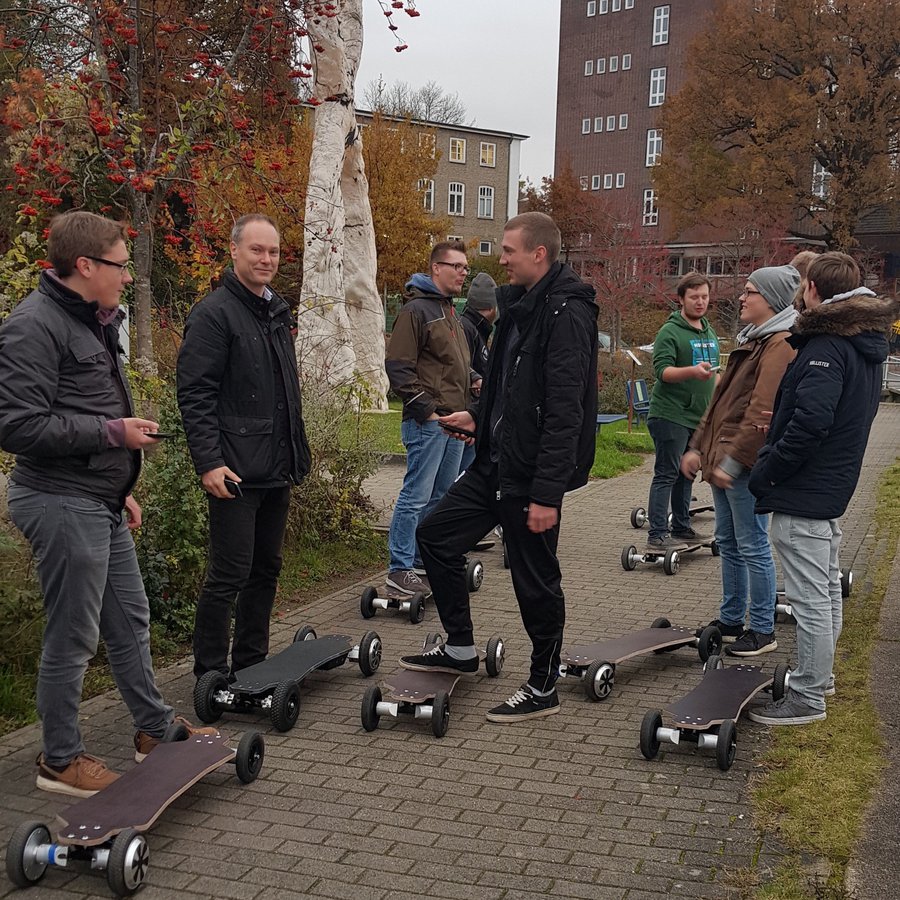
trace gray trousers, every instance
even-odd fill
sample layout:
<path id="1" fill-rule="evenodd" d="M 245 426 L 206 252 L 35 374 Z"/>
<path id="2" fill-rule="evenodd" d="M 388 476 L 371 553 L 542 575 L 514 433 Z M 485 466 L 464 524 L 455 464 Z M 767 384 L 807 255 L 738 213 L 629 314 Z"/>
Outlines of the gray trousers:
<path id="1" fill-rule="evenodd" d="M 836 645 L 842 628 L 842 598 L 840 578 L 839 549 L 842 535 L 838 519 L 823 520 L 802 518 L 774 512 L 771 529 L 772 542 L 778 554 L 784 576 L 786 600 L 791 604 L 796 621 L 797 665 L 790 677 L 790 687 L 810 706 L 819 710 L 825 710 L 825 689 L 832 672 Z"/>
<path id="2" fill-rule="evenodd" d="M 149 606 L 138 565 L 133 539 L 123 518 L 95 499 L 41 493 L 14 483 L 9 486 L 9 510 L 11 519 L 31 544 L 43 593 L 46 621 L 37 688 L 37 709 L 43 724 L 43 748 L 45 763 L 62 767 L 85 750 L 77 719 L 84 677 L 90 659 L 96 654 L 99 637 L 103 636 L 113 676 L 138 730 L 160 737 L 172 718 L 172 710 L 164 702 L 155 682 L 149 647 Z"/>

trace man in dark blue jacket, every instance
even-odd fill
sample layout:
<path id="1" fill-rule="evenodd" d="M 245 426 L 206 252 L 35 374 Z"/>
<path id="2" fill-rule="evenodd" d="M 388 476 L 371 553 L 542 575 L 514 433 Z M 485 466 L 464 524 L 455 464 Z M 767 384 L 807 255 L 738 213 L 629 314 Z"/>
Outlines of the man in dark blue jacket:
<path id="1" fill-rule="evenodd" d="M 533 646 L 529 681 L 487 715 L 490 722 L 515 722 L 558 713 L 559 705 L 556 689 L 565 616 L 565 608 L 557 550 L 563 494 L 585 484 L 594 458 L 597 397 L 597 309 L 593 290 L 567 265 L 559 264 L 560 234 L 553 220 L 541 213 L 529 212 L 511 219 L 504 229 L 501 260 L 511 283 L 498 290 L 500 322 L 490 354 L 476 419 L 470 410 L 439 417 L 440 424 L 476 432 L 476 459 L 418 528 L 417 538 L 448 642 L 428 652 L 401 658 L 401 666 L 415 670 L 475 673 L 479 667 L 462 555 L 498 523 L 502 526 L 515 591 L 523 622 Z"/>
<path id="2" fill-rule="evenodd" d="M 829 252 L 819 256 L 809 265 L 804 288 L 804 306 L 789 340 L 798 354 L 785 373 L 775 402 L 767 443 L 761 450 L 748 486 L 757 499 L 756 513 L 773 512 L 771 535 L 783 569 L 786 593 L 797 621 L 797 662 L 786 697 L 749 714 L 754 721 L 775 725 L 798 725 L 826 718 L 825 695 L 834 692 L 832 667 L 842 619 L 839 555 L 841 532 L 839 522 L 856 487 L 871 426 L 879 404 L 882 365 L 888 353 L 887 333 L 900 305 L 896 300 L 879 298 L 861 285 L 857 263 L 844 253 Z"/>

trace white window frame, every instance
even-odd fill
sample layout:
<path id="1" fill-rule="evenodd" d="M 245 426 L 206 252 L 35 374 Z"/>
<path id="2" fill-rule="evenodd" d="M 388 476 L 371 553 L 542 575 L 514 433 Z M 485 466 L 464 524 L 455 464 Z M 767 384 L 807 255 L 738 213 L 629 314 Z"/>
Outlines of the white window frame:
<path id="1" fill-rule="evenodd" d="M 599 190 L 601 185 L 601 175 L 593 175 L 591 181 L 591 190 Z"/>
<path id="2" fill-rule="evenodd" d="M 589 176 L 585 175 L 579 176 L 580 187 L 582 191 L 587 191 L 589 188 Z"/>
<path id="3" fill-rule="evenodd" d="M 478 251 L 479 255 L 484 256 L 489 256 L 493 253 L 492 246 L 492 241 L 488 240 L 479 241 Z"/>
<path id="4" fill-rule="evenodd" d="M 604 116 L 598 116 L 594 118 L 594 133 L 603 133 L 603 126 Z"/>
<path id="5" fill-rule="evenodd" d="M 624 8 L 627 10 L 632 9 L 634 6 L 634 0 L 625 0 L 624 4 Z"/>
<path id="6" fill-rule="evenodd" d="M 606 58 L 605 57 L 601 58 L 598 58 L 596 62 L 596 74 L 600 75 L 605 74 L 606 70 Z"/>
<path id="7" fill-rule="evenodd" d="M 480 142 L 480 165 L 484 167 L 496 168 L 496 151 L 497 145 L 493 142 Z"/>
<path id="8" fill-rule="evenodd" d="M 587 17 L 591 17 L 596 15 L 596 0 L 588 0 L 587 5 Z"/>
<path id="9" fill-rule="evenodd" d="M 480 185 L 478 188 L 478 198 L 477 217 L 483 219 L 494 219 L 494 200 L 495 194 L 494 187 L 487 185 Z"/>
<path id="10" fill-rule="evenodd" d="M 418 190 L 423 194 L 423 208 L 429 212 L 434 212 L 434 179 L 419 179 L 417 186 Z"/>
<path id="11" fill-rule="evenodd" d="M 608 132 L 616 130 L 616 115 L 611 115 L 606 117 L 606 131 Z"/>
<path id="12" fill-rule="evenodd" d="M 598 12 L 600 15 L 604 15 L 608 13 L 609 9 L 609 0 L 599 0 L 599 7 Z"/>
<path id="13" fill-rule="evenodd" d="M 447 235 L 446 239 L 448 242 L 452 242 L 463 241 L 462 236 L 456 235 Z"/>
<path id="14" fill-rule="evenodd" d="M 467 140 L 464 138 L 450 137 L 450 148 L 448 158 L 449 162 L 465 164 L 467 151 Z M 454 156 L 454 150 L 459 150 L 461 147 L 461 158 L 458 152 Z"/>
<path id="15" fill-rule="evenodd" d="M 660 67 L 651 69 L 650 76 L 649 101 L 648 106 L 653 107 L 664 105 L 666 92 L 667 67 Z"/>
<path id="16" fill-rule="evenodd" d="M 593 58 L 585 60 L 584 68 L 584 76 L 589 76 L 593 75 L 594 69 L 594 62 Z"/>
<path id="17" fill-rule="evenodd" d="M 612 189 L 613 185 L 613 173 L 608 173 L 604 175 L 603 186 L 604 190 Z"/>
<path id="18" fill-rule="evenodd" d="M 670 5 L 662 5 L 654 8 L 653 19 L 652 46 L 659 46 L 668 44 L 669 40 L 669 35 Z"/>
<path id="19" fill-rule="evenodd" d="M 829 190 L 829 182 L 831 175 L 816 159 L 813 163 L 811 187 L 811 193 L 816 200 L 823 201 L 827 199 Z M 814 209 L 821 209 L 822 205 L 817 204 L 812 207 Z"/>
<path id="20" fill-rule="evenodd" d="M 655 191 L 651 188 L 644 190 L 643 195 L 642 226 L 648 227 L 657 226 L 659 217 L 658 208 L 656 205 L 656 198 Z"/>
<path id="21" fill-rule="evenodd" d="M 582 118 L 582 135 L 585 135 L 591 133 L 591 118 Z"/>
<path id="22" fill-rule="evenodd" d="M 628 127 L 628 121 L 629 117 L 627 113 L 619 114 L 618 122 L 618 126 L 619 130 L 626 130 Z"/>
<path id="23" fill-rule="evenodd" d="M 650 167 L 657 165 L 662 151 L 663 142 L 662 131 L 658 129 L 648 129 L 647 134 L 646 143 L 645 166 Z"/>
<path id="24" fill-rule="evenodd" d="M 619 59 L 618 55 L 614 55 L 609 57 L 609 64 L 608 69 L 610 73 L 614 73 L 618 71 L 619 65 Z"/>
<path id="25" fill-rule="evenodd" d="M 613 13 L 621 11 L 622 5 L 622 0 L 612 0 L 611 9 Z"/>
<path id="26" fill-rule="evenodd" d="M 450 182 L 448 186 L 448 215 L 453 216 L 465 216 L 465 184 L 461 182 Z M 458 204 L 454 203 L 454 199 L 458 199 Z"/>
<path id="27" fill-rule="evenodd" d="M 417 137 L 418 145 L 420 149 L 424 147 L 429 154 L 431 158 L 435 158 L 436 148 L 436 135 L 432 132 L 420 132 Z"/>
<path id="28" fill-rule="evenodd" d="M 624 71 L 630 70 L 632 65 L 632 53 L 622 54 L 621 61 L 621 69 Z"/>
<path id="29" fill-rule="evenodd" d="M 616 180 L 615 185 L 618 190 L 625 187 L 625 172 L 621 172 L 616 174 Z"/>

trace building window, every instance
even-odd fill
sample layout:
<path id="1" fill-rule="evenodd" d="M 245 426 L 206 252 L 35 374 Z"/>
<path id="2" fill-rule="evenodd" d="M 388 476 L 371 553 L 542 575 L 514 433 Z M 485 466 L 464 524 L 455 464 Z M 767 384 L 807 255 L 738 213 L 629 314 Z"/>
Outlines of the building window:
<path id="1" fill-rule="evenodd" d="M 600 75 L 606 73 L 606 58 L 598 58 L 596 62 L 596 74 Z"/>
<path id="2" fill-rule="evenodd" d="M 665 99 L 666 79 L 667 69 L 665 67 L 651 69 L 650 77 L 649 106 L 652 107 L 663 105 Z"/>
<path id="3" fill-rule="evenodd" d="M 423 208 L 430 212 L 434 212 L 434 181 L 430 179 L 419 179 L 417 186 L 418 190 L 423 194 Z"/>
<path id="4" fill-rule="evenodd" d="M 436 135 L 432 132 L 418 133 L 418 144 L 420 148 L 425 150 L 429 154 L 431 158 L 435 158 L 436 142 Z"/>
<path id="5" fill-rule="evenodd" d="M 492 142 L 481 142 L 480 147 L 480 165 L 487 167 L 496 167 L 496 144 Z"/>
<path id="6" fill-rule="evenodd" d="M 492 242 L 490 241 L 484 240 L 479 242 L 479 250 L 478 248 L 479 255 L 488 256 L 492 254 Z"/>
<path id="7" fill-rule="evenodd" d="M 606 117 L 606 131 L 614 131 L 616 127 L 616 119 L 615 115 Z"/>
<path id="8" fill-rule="evenodd" d="M 464 183 L 452 182 L 449 185 L 448 210 L 449 215 L 461 216 L 464 215 L 465 187 Z"/>
<path id="9" fill-rule="evenodd" d="M 825 200 L 828 195 L 828 182 L 830 178 L 830 174 L 818 161 L 814 161 L 813 168 L 811 191 L 812 195 L 820 200 Z"/>
<path id="10" fill-rule="evenodd" d="M 456 235 L 447 235 L 446 241 L 451 242 L 458 242 L 463 240 L 462 236 Z"/>
<path id="11" fill-rule="evenodd" d="M 618 126 L 620 130 L 625 130 L 628 126 L 628 113 L 624 114 L 620 114 Z"/>
<path id="12" fill-rule="evenodd" d="M 599 190 L 601 183 L 601 179 L 600 175 L 593 175 L 591 181 L 591 190 Z"/>
<path id="13" fill-rule="evenodd" d="M 594 59 L 589 59 L 585 61 L 584 68 L 584 75 L 589 76 L 593 75 L 594 65 Z"/>
<path id="14" fill-rule="evenodd" d="M 594 132 L 599 133 L 603 131 L 603 116 L 599 116 L 594 118 Z"/>
<path id="15" fill-rule="evenodd" d="M 582 134 L 589 134 L 591 131 L 591 118 L 583 118 L 582 123 Z"/>
<path id="16" fill-rule="evenodd" d="M 630 70 L 632 63 L 632 54 L 623 54 L 621 66 L 622 70 Z"/>
<path id="17" fill-rule="evenodd" d="M 656 203 L 656 198 L 655 191 L 651 189 L 645 189 L 643 196 L 643 205 L 642 226 L 654 226 L 658 225 L 658 209 Z"/>
<path id="18" fill-rule="evenodd" d="M 613 56 L 609 57 L 609 72 L 612 73 L 618 71 L 619 63 L 619 58 L 617 54 Z"/>
<path id="19" fill-rule="evenodd" d="M 591 17 L 596 15 L 596 0 L 590 0 L 587 3 L 587 16 Z"/>
<path id="20" fill-rule="evenodd" d="M 490 219 L 494 218 L 494 188 L 490 186 L 479 186 L 478 193 L 478 217 Z"/>
<path id="21" fill-rule="evenodd" d="M 607 14 L 609 10 L 609 0 L 599 0 L 599 12 L 602 16 L 602 14 Z"/>
<path id="22" fill-rule="evenodd" d="M 466 163 L 466 139 L 458 138 L 450 138 L 450 145 L 449 161 L 459 163 Z"/>
<path id="23" fill-rule="evenodd" d="M 667 44 L 669 37 L 669 25 L 670 5 L 654 7 L 653 30 L 652 45 L 654 46 Z"/>
<path id="24" fill-rule="evenodd" d="M 616 173 L 616 189 L 624 188 L 625 184 L 625 173 Z"/>
<path id="25" fill-rule="evenodd" d="M 626 10 L 631 9 L 634 7 L 634 0 L 625 0 L 624 7 Z"/>
<path id="26" fill-rule="evenodd" d="M 589 187 L 589 176 L 585 175 L 581 175 L 579 179 L 580 186 L 582 191 L 587 191 Z"/>
<path id="27" fill-rule="evenodd" d="M 613 185 L 613 175 L 610 173 L 604 175 L 604 181 L 603 185 L 604 189 L 612 189 Z"/>
<path id="28" fill-rule="evenodd" d="M 612 0 L 612 12 L 616 12 L 621 11 L 622 5 L 622 0 Z"/>
<path id="29" fill-rule="evenodd" d="M 657 165 L 662 151 L 662 132 L 657 129 L 651 129 L 647 131 L 646 154 L 646 160 L 645 164 L 649 167 Z"/>

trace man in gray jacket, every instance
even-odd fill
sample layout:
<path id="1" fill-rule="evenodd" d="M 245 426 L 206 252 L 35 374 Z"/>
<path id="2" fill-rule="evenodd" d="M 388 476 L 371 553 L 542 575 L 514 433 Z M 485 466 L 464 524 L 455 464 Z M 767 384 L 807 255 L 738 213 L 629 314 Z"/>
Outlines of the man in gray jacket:
<path id="1" fill-rule="evenodd" d="M 158 743 L 174 716 L 156 686 L 149 648 L 149 608 L 130 531 L 141 526 L 141 510 L 131 493 L 140 472 L 141 448 L 155 444 L 156 422 L 135 417 L 118 341 L 120 295 L 132 280 L 123 225 L 80 210 L 57 217 L 51 224 L 47 252 L 53 268 L 42 274 L 38 288 L 16 307 L 0 328 L 0 448 L 17 456 L 9 487 L 9 516 L 32 546 L 44 599 L 46 622 L 37 688 L 37 708 L 43 724 L 43 751 L 38 758 L 37 788 L 77 797 L 90 796 L 119 777 L 101 760 L 86 753 L 77 719 L 84 675 L 102 634 L 113 675 L 135 722 L 135 759 L 140 762 Z"/>

